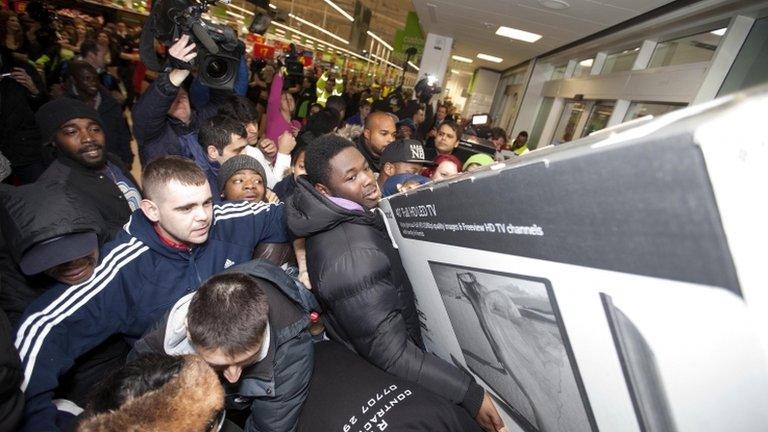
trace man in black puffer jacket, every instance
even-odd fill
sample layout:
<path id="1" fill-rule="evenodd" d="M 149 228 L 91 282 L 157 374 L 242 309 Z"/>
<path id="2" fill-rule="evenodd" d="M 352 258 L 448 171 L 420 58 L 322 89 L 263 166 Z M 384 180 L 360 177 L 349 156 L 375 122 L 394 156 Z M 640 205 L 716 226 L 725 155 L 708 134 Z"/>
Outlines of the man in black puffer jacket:
<path id="1" fill-rule="evenodd" d="M 311 284 L 325 311 L 326 327 L 333 338 L 338 340 L 378 367 L 394 375 L 415 382 L 463 407 L 488 431 L 502 430 L 504 425 L 489 395 L 467 374 L 439 358 L 424 351 L 412 288 L 403 268 L 399 256 L 392 246 L 379 214 L 373 211 L 381 195 L 368 163 L 352 142 L 335 135 L 324 135 L 308 146 L 305 158 L 307 176 L 298 178 L 298 186 L 288 205 L 288 226 L 295 236 L 306 238 L 307 261 Z"/>

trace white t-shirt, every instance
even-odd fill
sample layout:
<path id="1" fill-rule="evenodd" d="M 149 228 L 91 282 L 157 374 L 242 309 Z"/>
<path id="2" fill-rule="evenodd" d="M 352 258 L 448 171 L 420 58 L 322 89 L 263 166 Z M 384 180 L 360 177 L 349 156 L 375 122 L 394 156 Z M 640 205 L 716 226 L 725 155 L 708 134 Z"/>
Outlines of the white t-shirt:
<path id="1" fill-rule="evenodd" d="M 261 150 L 254 146 L 247 145 L 241 153 L 256 158 L 264 168 L 267 178 L 265 179 L 268 188 L 273 189 L 278 182 L 284 178 L 290 168 L 291 160 L 290 155 L 278 153 L 275 160 L 274 166 L 269 163 Z"/>

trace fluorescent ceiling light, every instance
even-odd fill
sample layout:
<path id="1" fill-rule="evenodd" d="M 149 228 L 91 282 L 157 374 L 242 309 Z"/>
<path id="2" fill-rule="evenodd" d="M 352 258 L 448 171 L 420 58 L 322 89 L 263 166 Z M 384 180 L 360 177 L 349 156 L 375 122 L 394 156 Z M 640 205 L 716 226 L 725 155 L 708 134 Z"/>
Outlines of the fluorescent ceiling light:
<path id="1" fill-rule="evenodd" d="M 349 44 L 349 41 L 342 38 L 327 30 L 308 21 L 304 19 L 293 14 L 289 14 L 289 18 L 290 17 L 304 24 L 309 26 L 330 36 L 344 43 L 345 44 Z"/>
<path id="2" fill-rule="evenodd" d="M 254 15 L 254 12 L 252 12 L 239 6 L 238 6 L 231 4 L 227 4 L 228 7 L 233 8 L 242 12 L 248 14 L 252 16 Z"/>
<path id="3" fill-rule="evenodd" d="M 228 10 L 227 9 L 226 14 L 240 19 L 245 19 L 245 16 L 244 16 L 240 14 L 235 13 Z"/>
<path id="4" fill-rule="evenodd" d="M 285 34 L 285 30 L 280 28 L 276 28 L 272 30 L 276 33 L 282 34 Z"/>
<path id="5" fill-rule="evenodd" d="M 416 66 L 413 62 L 409 61 L 408 60 L 408 65 L 415 69 L 417 71 L 421 70 L 420 69 L 420 68 Z"/>
<path id="6" fill-rule="evenodd" d="M 531 43 L 535 42 L 542 38 L 542 35 L 537 34 L 525 31 L 504 26 L 500 26 L 496 32 L 496 35 L 502 36 Z"/>
<path id="7" fill-rule="evenodd" d="M 593 65 L 594 59 L 592 58 L 588 58 L 590 59 L 586 59 L 579 62 L 579 65 L 583 67 L 590 67 Z"/>
<path id="8" fill-rule="evenodd" d="M 274 10 L 278 9 L 277 8 L 274 4 L 270 3 L 269 2 L 269 7 Z"/>
<path id="9" fill-rule="evenodd" d="M 362 60 L 372 63 L 371 60 L 356 53 L 348 50 L 344 48 L 336 46 L 329 42 L 308 34 L 300 31 L 294 28 L 276 21 L 272 21 L 272 25 L 288 30 L 295 34 L 302 36 L 314 41 L 318 42 L 318 47 L 326 48 L 322 44 L 338 49 Z"/>
<path id="10" fill-rule="evenodd" d="M 376 40 L 386 47 L 388 50 L 393 51 L 393 47 L 371 31 L 367 31 L 366 33 L 374 39 Z"/>
<path id="11" fill-rule="evenodd" d="M 502 58 L 482 53 L 478 53 L 480 54 L 477 54 L 477 58 L 488 61 L 496 63 L 500 63 L 504 60 Z"/>
<path id="12" fill-rule="evenodd" d="M 453 60 L 465 63 L 473 63 L 473 61 L 472 59 L 456 55 L 453 55 L 452 58 Z"/>
<path id="13" fill-rule="evenodd" d="M 403 70 L 403 68 L 381 57 L 374 54 L 371 54 L 371 56 L 395 68 L 401 71 Z"/>
<path id="14" fill-rule="evenodd" d="M 715 30 L 714 30 L 709 33 L 719 36 L 723 36 L 725 33 L 727 29 L 728 28 L 723 28 Z"/>
<path id="15" fill-rule="evenodd" d="M 348 13 L 340 7 L 330 0 L 324 0 L 325 2 L 326 3 L 335 9 L 346 18 L 350 21 L 353 22 L 354 18 Z"/>

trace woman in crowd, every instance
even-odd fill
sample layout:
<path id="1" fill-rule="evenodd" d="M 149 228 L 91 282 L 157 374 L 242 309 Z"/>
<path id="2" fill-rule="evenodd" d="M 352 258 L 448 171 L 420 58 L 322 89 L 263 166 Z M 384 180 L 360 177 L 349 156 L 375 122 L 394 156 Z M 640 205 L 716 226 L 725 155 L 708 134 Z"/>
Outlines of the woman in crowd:
<path id="1" fill-rule="evenodd" d="M 6 48 L 11 51 L 16 59 L 23 61 L 27 60 L 27 47 L 26 41 L 19 17 L 13 11 L 0 11 L 0 43 Z"/>
<path id="2" fill-rule="evenodd" d="M 455 176 L 462 172 L 462 165 L 460 160 L 456 157 L 452 155 L 438 155 L 434 160 L 434 165 L 425 171 L 424 175 L 431 178 L 434 181 L 438 181 L 450 178 Z"/>
<path id="3" fill-rule="evenodd" d="M 284 89 L 284 77 L 281 71 L 274 75 L 272 80 L 266 114 L 266 120 L 265 137 L 276 143 L 280 135 L 287 131 L 291 132 L 295 137 L 301 127 L 301 123 L 292 120 L 292 116 L 295 110 L 295 103 L 294 98 L 288 89 Z"/>

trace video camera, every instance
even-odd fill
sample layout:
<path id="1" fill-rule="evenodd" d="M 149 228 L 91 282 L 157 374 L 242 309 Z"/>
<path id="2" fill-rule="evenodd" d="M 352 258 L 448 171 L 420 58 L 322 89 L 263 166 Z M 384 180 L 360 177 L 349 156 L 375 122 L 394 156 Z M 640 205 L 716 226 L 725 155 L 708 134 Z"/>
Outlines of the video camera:
<path id="1" fill-rule="evenodd" d="M 150 70 L 162 71 L 167 65 L 161 65 L 154 49 L 154 38 L 167 45 L 172 45 L 182 34 L 189 34 L 197 47 L 198 56 L 191 64 L 170 58 L 168 63 L 171 67 L 181 69 L 196 69 L 203 84 L 211 88 L 232 89 L 238 73 L 240 60 L 245 51 L 245 46 L 238 38 L 236 33 L 230 26 L 214 24 L 202 18 L 202 14 L 217 0 L 160 0 L 154 4 L 149 18 L 141 34 L 140 56 Z"/>
<path id="2" fill-rule="evenodd" d="M 427 75 L 419 80 L 414 87 L 414 93 L 419 102 L 426 105 L 434 95 L 442 92 L 442 89 L 437 85 L 437 81 L 433 76 Z"/>

